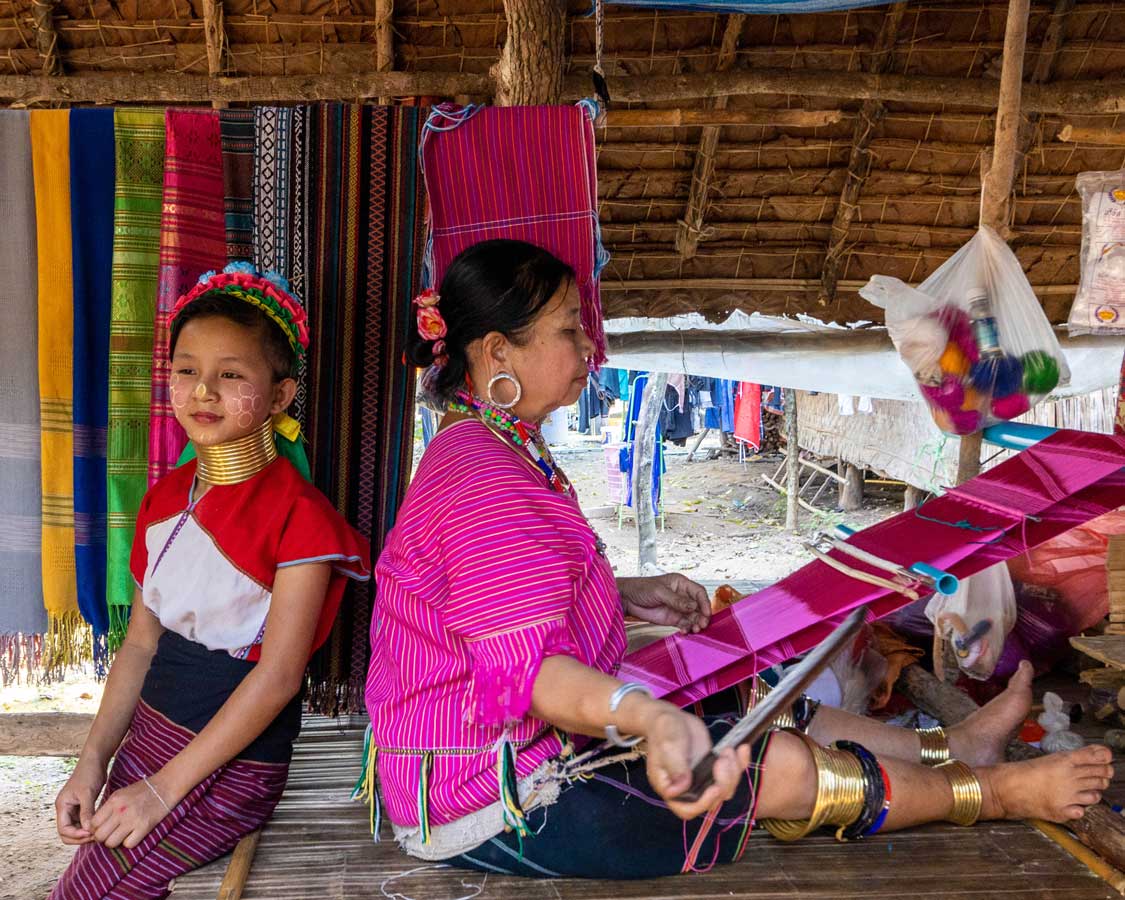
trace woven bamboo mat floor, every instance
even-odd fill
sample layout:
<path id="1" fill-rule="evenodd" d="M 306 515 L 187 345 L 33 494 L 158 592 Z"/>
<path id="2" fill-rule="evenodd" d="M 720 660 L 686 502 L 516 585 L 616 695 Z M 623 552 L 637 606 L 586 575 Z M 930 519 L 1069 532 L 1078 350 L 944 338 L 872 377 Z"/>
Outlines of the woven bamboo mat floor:
<path id="1" fill-rule="evenodd" d="M 247 900 L 304 900 L 308 898 L 391 898 L 395 900 L 630 900 L 637 898 L 828 898 L 839 900 L 882 898 L 978 898 L 1080 900 L 1120 896 L 1041 834 L 1019 823 L 985 824 L 972 829 L 932 826 L 845 847 L 820 836 L 785 845 L 756 832 L 742 862 L 702 874 L 630 883 L 581 880 L 531 880 L 475 873 L 421 864 L 401 854 L 385 828 L 383 841 L 375 845 L 368 836 L 366 810 L 347 799 L 358 775 L 363 721 L 309 718 L 297 744 L 288 789 L 261 838 L 243 897 Z M 226 868 L 226 858 L 176 881 L 172 900 L 215 900 Z M 644 840 L 641 834 L 622 839 Z"/>

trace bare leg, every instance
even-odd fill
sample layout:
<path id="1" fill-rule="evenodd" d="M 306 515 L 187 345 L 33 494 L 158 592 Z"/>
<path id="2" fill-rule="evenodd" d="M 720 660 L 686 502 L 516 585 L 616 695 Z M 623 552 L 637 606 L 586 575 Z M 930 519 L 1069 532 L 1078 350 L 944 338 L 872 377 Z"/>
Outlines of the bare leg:
<path id="1" fill-rule="evenodd" d="M 1004 692 L 961 723 L 946 730 L 952 756 L 973 766 L 992 765 L 1003 761 L 1006 742 L 1026 718 L 1032 702 L 1031 686 L 1032 666 L 1024 661 Z M 809 735 L 823 745 L 842 739 L 851 740 L 861 744 L 876 754 L 913 762 L 919 761 L 920 747 L 918 736 L 913 730 L 898 728 L 823 705 L 814 717 L 809 730 Z"/>
<path id="2" fill-rule="evenodd" d="M 1112 776 L 1111 754 L 1108 748 L 1093 746 L 1070 752 L 1055 754 L 1027 762 L 1002 764 L 975 769 L 983 789 L 982 819 L 1010 819 L 1039 818 L 1057 822 L 1080 818 L 1085 807 L 1097 802 Z M 758 818 L 805 819 L 811 814 L 816 794 L 816 773 L 809 751 L 800 738 L 783 732 L 773 735 L 762 775 L 757 812 Z M 893 799 L 884 830 L 893 830 L 944 819 L 952 812 L 953 796 L 943 772 L 886 755 L 880 759 L 891 780 Z"/>

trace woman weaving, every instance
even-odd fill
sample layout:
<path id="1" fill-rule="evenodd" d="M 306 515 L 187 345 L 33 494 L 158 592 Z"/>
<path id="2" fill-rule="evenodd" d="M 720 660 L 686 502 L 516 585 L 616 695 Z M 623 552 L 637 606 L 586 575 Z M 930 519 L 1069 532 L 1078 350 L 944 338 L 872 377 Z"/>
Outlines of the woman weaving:
<path id="1" fill-rule="evenodd" d="M 378 809 L 379 795 L 401 847 L 412 856 L 480 870 L 533 876 L 652 877 L 740 857 L 753 820 L 789 840 L 828 824 L 846 839 L 943 819 L 968 825 L 981 818 L 1074 819 L 1099 799 L 1112 774 L 1109 750 L 1098 746 L 1018 764 L 1000 763 L 1003 745 L 1031 706 L 1030 666 L 1025 663 L 1004 694 L 949 732 L 895 729 L 802 699 L 793 707 L 789 729 L 773 731 L 754 746 L 724 751 L 714 765 L 714 783 L 694 804 L 675 800 L 689 786 L 691 766 L 734 721 L 735 703 L 712 697 L 701 719 L 613 677 L 626 647 L 625 616 L 697 632 L 709 623 L 706 591 L 679 575 L 618 579 L 536 426 L 550 411 L 573 403 L 584 386 L 593 345 L 580 324 L 580 300 L 568 267 L 541 249 L 517 241 L 490 241 L 470 247 L 451 263 L 439 290 L 418 297 L 413 362 L 430 367 L 424 386 L 447 413 L 427 450 L 376 569 L 378 589 L 366 699 L 371 718 L 367 787 Z M 609 752 L 582 754 L 581 742 L 611 744 Z M 708 813 L 701 826 L 680 822 Z"/>

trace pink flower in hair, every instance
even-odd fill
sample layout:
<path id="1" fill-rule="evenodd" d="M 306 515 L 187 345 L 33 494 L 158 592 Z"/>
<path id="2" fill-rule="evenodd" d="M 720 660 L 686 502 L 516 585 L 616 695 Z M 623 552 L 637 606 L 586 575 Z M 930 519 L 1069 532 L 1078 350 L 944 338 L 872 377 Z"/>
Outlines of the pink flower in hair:
<path id="1" fill-rule="evenodd" d="M 446 324 L 438 309 L 434 306 L 420 306 L 417 312 L 417 326 L 420 337 L 427 341 L 437 341 L 445 337 L 447 333 Z"/>
<path id="2" fill-rule="evenodd" d="M 414 303 L 421 308 L 427 308 L 436 307 L 440 300 L 440 295 L 432 288 L 428 288 L 423 291 L 415 298 Z"/>

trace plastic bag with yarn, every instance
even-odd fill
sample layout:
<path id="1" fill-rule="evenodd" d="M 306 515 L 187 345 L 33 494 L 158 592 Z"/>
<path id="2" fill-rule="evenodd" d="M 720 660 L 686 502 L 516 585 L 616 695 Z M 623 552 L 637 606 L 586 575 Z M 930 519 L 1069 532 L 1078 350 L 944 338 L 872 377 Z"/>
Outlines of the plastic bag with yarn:
<path id="1" fill-rule="evenodd" d="M 949 644 L 959 667 L 969 677 L 979 680 L 987 680 L 995 669 L 1008 635 L 1016 622 L 1017 608 L 1013 584 L 1006 563 L 998 563 L 970 577 L 962 579 L 953 596 L 934 594 L 926 605 L 925 613 L 934 626 L 934 663 L 940 677 L 943 666 L 945 644 Z"/>
<path id="2" fill-rule="evenodd" d="M 1014 253 L 992 228 L 984 227 L 916 289 L 893 277 L 875 275 L 859 292 L 866 300 L 886 310 L 885 320 L 890 337 L 903 361 L 910 369 L 938 427 L 949 434 L 970 434 L 988 425 L 1020 416 L 1059 385 L 1069 383 L 1070 373 L 1056 337 Z"/>
<path id="3" fill-rule="evenodd" d="M 1068 320 L 1070 334 L 1102 333 L 1125 334 L 1125 170 L 1104 172 L 1085 172 L 1077 175 L 1076 186 L 1083 204 L 1080 284 Z"/>

